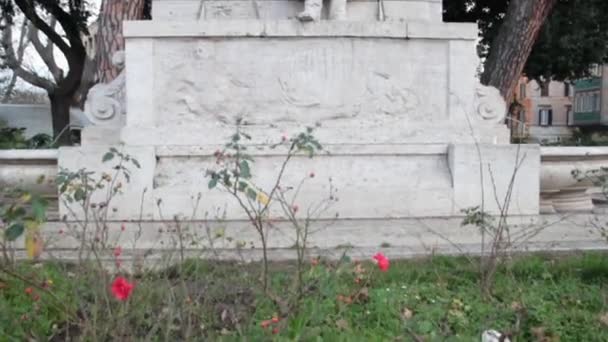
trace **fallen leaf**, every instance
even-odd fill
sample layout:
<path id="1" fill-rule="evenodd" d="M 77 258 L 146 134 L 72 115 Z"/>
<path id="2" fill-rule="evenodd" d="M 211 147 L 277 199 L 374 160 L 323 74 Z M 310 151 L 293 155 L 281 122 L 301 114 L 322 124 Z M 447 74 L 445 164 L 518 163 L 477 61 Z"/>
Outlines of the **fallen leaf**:
<path id="1" fill-rule="evenodd" d="M 357 303 L 364 303 L 368 301 L 369 299 L 369 289 L 366 287 L 362 287 L 353 297 L 353 301 Z"/>
<path id="2" fill-rule="evenodd" d="M 516 301 L 515 301 L 511 303 L 511 309 L 515 311 L 521 311 L 523 309 L 523 305 L 520 303 Z"/>
<path id="3" fill-rule="evenodd" d="M 28 230 L 26 234 L 25 245 L 28 257 L 31 259 L 37 260 L 42 253 L 43 249 L 43 241 L 41 237 L 40 233 L 37 228 L 36 230 Z"/>
<path id="4" fill-rule="evenodd" d="M 600 322 L 606 326 L 608 326 L 608 312 L 603 314 L 599 317 Z"/>
<path id="5" fill-rule="evenodd" d="M 559 336 L 555 335 L 551 332 L 547 332 L 546 328 L 541 326 L 537 326 L 539 327 L 535 327 L 531 328 L 532 335 L 535 337 L 535 341 L 540 342 L 559 342 L 560 340 Z"/>
<path id="6" fill-rule="evenodd" d="M 348 321 L 347 321 L 344 319 L 340 319 L 335 322 L 337 328 L 344 330 L 350 329 L 349 328 L 349 326 Z"/>
<path id="7" fill-rule="evenodd" d="M 413 311 L 406 307 L 404 307 L 401 312 L 401 316 L 404 320 L 408 320 L 412 318 L 414 314 Z"/>
<path id="8" fill-rule="evenodd" d="M 342 302 L 346 304 L 351 304 L 352 302 L 352 298 L 349 296 L 338 295 L 337 297 L 337 301 L 340 302 Z"/>
<path id="9" fill-rule="evenodd" d="M 365 273 L 365 269 L 363 268 L 362 264 L 358 263 L 357 265 L 356 263 L 354 270 L 355 274 L 360 274 Z"/>

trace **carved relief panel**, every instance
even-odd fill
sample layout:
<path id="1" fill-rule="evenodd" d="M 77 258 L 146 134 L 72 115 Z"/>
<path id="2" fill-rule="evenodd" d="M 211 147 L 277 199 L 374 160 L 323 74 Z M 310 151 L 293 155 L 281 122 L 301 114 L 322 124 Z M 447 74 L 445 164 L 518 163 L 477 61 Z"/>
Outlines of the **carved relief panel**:
<path id="1" fill-rule="evenodd" d="M 443 120 L 447 118 L 447 52 L 441 42 L 424 41 L 410 42 L 389 39 L 373 40 L 340 38 L 324 39 L 299 38 L 296 43 L 279 39 L 237 39 L 226 40 L 162 40 L 155 43 L 155 98 L 159 124 L 171 119 L 184 123 L 205 120 L 213 120 L 223 123 L 233 123 L 232 118 L 240 116 L 253 125 L 263 125 L 297 121 L 309 124 L 328 121 L 339 121 L 348 124 L 367 124 L 371 125 Z"/>

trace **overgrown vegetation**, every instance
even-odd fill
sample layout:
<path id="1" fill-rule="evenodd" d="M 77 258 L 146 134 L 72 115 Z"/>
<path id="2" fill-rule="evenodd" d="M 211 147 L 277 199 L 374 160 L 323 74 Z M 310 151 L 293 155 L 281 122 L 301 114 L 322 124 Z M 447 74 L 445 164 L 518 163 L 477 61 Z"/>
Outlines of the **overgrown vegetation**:
<path id="1" fill-rule="evenodd" d="M 37 134 L 30 138 L 25 138 L 25 128 L 16 128 L 8 127 L 4 122 L 0 120 L 0 149 L 32 149 L 49 148 L 52 144 L 52 138 L 46 134 Z"/>
<path id="2" fill-rule="evenodd" d="M 375 265 L 344 260 L 340 262 L 315 262 L 307 265 L 306 278 L 316 280 L 316 289 L 303 298 L 300 310 L 287 317 L 278 317 L 276 305 L 259 290 L 257 265 L 189 260 L 179 266 L 158 272 L 137 275 L 134 280 L 135 286 L 129 302 L 119 302 L 110 297 L 111 310 L 102 310 L 91 298 L 107 296 L 108 290 L 95 278 L 74 277 L 70 266 L 58 264 L 20 264 L 16 270 L 20 278 L 2 272 L 0 285 L 0 336 L 20 340 L 28 339 L 62 341 L 67 337 L 78 340 L 177 340 L 188 336 L 210 340 L 269 340 L 273 338 L 280 340 L 326 341 L 367 340 L 469 341 L 478 340 L 481 332 L 489 327 L 512 333 L 518 341 L 599 341 L 608 339 L 608 321 L 605 284 L 608 279 L 608 258 L 602 254 L 584 254 L 562 258 L 534 256 L 518 259 L 499 269 L 493 298 L 483 301 L 477 287 L 477 270 L 464 258 L 433 257 L 426 260 L 392 262 L 388 273 L 377 272 Z M 270 264 L 272 291 L 279 293 L 290 288 L 289 278 L 297 270 L 294 264 Z M 186 280 L 186 291 L 182 291 L 178 276 Z M 94 321 L 86 322 L 83 317 L 95 317 Z"/>
<path id="3" fill-rule="evenodd" d="M 463 225 L 476 225 L 483 235 L 481 259 L 468 256 L 458 258 L 436 257 L 415 261 L 391 261 L 381 253 L 367 256 L 369 261 L 351 261 L 346 247 L 340 261 L 325 260 L 307 247 L 308 235 L 319 231 L 314 225 L 335 199 L 330 181 L 328 198 L 306 207 L 296 201 L 307 180 L 315 177 L 314 172 L 306 173 L 296 185 L 284 184 L 283 172 L 299 153 L 308 158 L 323 149 L 310 128 L 292 137 L 283 136 L 272 148 L 284 148 L 284 152 L 272 154 L 284 158 L 268 190 L 255 183 L 253 158 L 244 142 L 252 139 L 238 126 L 223 150 L 215 152 L 216 169 L 208 171 L 208 187 L 220 189 L 239 204 L 261 244 L 263 259 L 258 263 L 220 261 L 222 249 L 230 248 L 237 256 L 250 242 L 226 234 L 224 222 L 219 218 L 198 223 L 188 218 L 161 219 L 157 232 L 149 232 L 145 247 L 137 245 L 144 232 L 141 221 L 117 222 L 110 218 L 117 208 L 115 201 L 141 164 L 123 148 L 113 148 L 99 158 L 108 165 L 108 172 L 61 170 L 57 180 L 62 199 L 73 217 L 65 218 L 65 228 L 43 236 L 37 228 L 44 219 L 45 204 L 30 194 L 18 194 L 2 210 L 3 255 L 0 265 L 0 336 L 12 340 L 118 340 L 273 340 L 332 341 L 371 340 L 442 341 L 477 340 L 484 330 L 497 329 L 518 340 L 549 341 L 587 341 L 608 339 L 608 308 L 604 284 L 608 276 L 608 258 L 603 254 L 584 254 L 560 258 L 532 256 L 516 259 L 507 251 L 519 241 L 506 222 L 510 193 L 518 168 L 516 164 L 505 199 L 494 198 L 501 214 L 492 220 L 481 206 L 467 210 Z M 23 235 L 30 257 L 35 260 L 54 239 L 70 243 L 72 262 L 15 262 L 15 245 Z M 266 255 L 268 245 L 264 242 L 281 224 L 293 240 L 294 262 L 272 263 Z M 156 202 L 162 218 L 162 200 Z M 193 204 L 195 213 L 201 196 Z"/>

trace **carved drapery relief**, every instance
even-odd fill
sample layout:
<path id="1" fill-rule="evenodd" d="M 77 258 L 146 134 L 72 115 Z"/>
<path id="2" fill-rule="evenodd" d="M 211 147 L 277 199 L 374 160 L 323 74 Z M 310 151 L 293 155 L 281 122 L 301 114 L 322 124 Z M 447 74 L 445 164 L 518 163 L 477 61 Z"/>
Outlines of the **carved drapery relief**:
<path id="1" fill-rule="evenodd" d="M 117 78 L 106 84 L 97 84 L 90 89 L 85 104 L 84 112 L 87 118 L 95 125 L 114 126 L 120 126 L 124 124 L 126 113 L 126 76 L 124 68 L 125 60 L 124 51 L 119 51 L 113 57 L 113 64 L 122 70 Z"/>

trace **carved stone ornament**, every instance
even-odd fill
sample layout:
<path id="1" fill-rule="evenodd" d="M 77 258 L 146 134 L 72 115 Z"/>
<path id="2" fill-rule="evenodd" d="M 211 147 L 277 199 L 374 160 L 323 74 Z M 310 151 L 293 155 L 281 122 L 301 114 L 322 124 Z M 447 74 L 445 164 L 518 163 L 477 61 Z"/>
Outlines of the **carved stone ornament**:
<path id="1" fill-rule="evenodd" d="M 321 19 L 321 15 L 323 6 L 323 0 L 305 0 L 304 6 L 304 10 L 297 16 L 300 21 L 318 21 Z M 329 20 L 345 20 L 347 16 L 346 13 L 346 4 L 347 0 L 329 0 Z"/>
<path id="2" fill-rule="evenodd" d="M 506 116 L 507 108 L 506 102 L 500 93 L 500 91 L 496 88 L 479 84 L 476 88 L 475 95 L 475 111 L 478 116 L 484 120 L 496 122 L 498 123 L 503 122 Z"/>
<path id="3" fill-rule="evenodd" d="M 112 59 L 113 64 L 120 69 L 122 69 L 119 75 L 109 83 L 105 84 L 97 84 L 90 89 L 85 104 L 84 112 L 86 116 L 94 125 L 115 126 L 120 126 L 124 123 L 124 119 L 126 115 L 126 74 L 124 69 L 125 59 L 124 51 L 120 51 L 115 53 Z"/>

